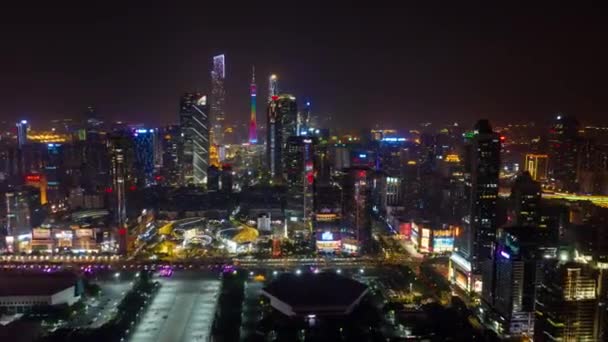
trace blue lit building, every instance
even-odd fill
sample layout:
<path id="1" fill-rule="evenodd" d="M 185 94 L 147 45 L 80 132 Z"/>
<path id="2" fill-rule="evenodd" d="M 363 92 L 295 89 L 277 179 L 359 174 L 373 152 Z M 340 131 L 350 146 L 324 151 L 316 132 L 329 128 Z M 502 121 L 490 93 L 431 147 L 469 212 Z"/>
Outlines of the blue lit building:
<path id="1" fill-rule="evenodd" d="M 18 145 L 20 148 L 27 143 L 27 134 L 29 127 L 28 121 L 26 120 L 22 120 L 16 123 L 17 130 L 17 139 Z"/>
<path id="2" fill-rule="evenodd" d="M 148 186 L 154 183 L 155 155 L 154 143 L 155 141 L 155 129 L 136 129 L 133 133 L 134 137 L 135 159 L 135 169 L 139 175 L 138 178 L 138 185 L 143 186 Z"/>

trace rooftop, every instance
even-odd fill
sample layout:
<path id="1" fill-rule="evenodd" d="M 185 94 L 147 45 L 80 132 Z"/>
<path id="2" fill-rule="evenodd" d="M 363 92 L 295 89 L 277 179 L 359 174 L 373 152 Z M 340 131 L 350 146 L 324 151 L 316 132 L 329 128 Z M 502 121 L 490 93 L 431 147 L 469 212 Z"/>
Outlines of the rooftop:
<path id="1" fill-rule="evenodd" d="M 57 273 L 0 273 L 0 297 L 9 296 L 26 296 L 51 295 L 66 289 L 76 284 L 78 278 L 75 274 L 66 272 L 59 272 Z"/>
<path id="2" fill-rule="evenodd" d="M 264 288 L 263 292 L 268 295 L 275 298 L 290 307 L 295 314 L 303 314 L 311 312 L 324 312 L 333 311 L 337 313 L 343 312 L 348 314 L 348 310 L 360 300 L 367 291 L 367 286 L 357 281 L 332 273 L 321 273 L 315 274 L 309 273 L 305 273 L 300 275 L 288 274 L 283 274 L 277 279 Z"/>

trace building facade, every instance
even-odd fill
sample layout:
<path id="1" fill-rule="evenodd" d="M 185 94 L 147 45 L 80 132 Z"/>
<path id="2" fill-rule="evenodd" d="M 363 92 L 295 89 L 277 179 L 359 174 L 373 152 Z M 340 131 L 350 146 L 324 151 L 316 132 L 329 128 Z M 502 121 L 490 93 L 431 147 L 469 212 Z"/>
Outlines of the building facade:
<path id="1" fill-rule="evenodd" d="M 200 93 L 187 93 L 181 98 L 180 115 L 180 125 L 183 141 L 182 164 L 183 179 L 185 184 L 204 185 L 206 181 L 207 173 L 207 169 L 209 165 L 209 151 L 210 147 L 209 130 L 209 107 L 206 96 Z"/>

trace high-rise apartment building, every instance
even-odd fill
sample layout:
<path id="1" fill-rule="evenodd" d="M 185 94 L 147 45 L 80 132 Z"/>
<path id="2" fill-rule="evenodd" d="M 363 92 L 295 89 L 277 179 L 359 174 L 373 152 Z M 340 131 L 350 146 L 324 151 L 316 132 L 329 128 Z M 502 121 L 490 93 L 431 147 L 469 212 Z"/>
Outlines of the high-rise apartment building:
<path id="1" fill-rule="evenodd" d="M 183 179 L 185 184 L 204 185 L 206 181 L 207 171 L 209 164 L 209 151 L 210 147 L 209 132 L 209 107 L 206 96 L 199 93 L 185 93 L 181 100 L 180 113 L 180 122 L 181 134 L 183 138 L 183 151 L 182 160 Z"/>
<path id="2" fill-rule="evenodd" d="M 213 143 L 219 145 L 223 144 L 223 140 L 225 121 L 225 81 L 226 77 L 225 64 L 225 55 L 221 54 L 213 57 L 213 65 L 211 73 L 212 86 L 211 99 L 211 112 L 213 128 Z"/>

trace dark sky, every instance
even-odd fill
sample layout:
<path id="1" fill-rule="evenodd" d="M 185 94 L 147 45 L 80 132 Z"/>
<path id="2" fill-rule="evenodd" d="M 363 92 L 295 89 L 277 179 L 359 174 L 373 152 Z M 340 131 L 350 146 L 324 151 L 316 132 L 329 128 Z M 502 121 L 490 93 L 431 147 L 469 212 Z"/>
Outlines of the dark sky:
<path id="1" fill-rule="evenodd" d="M 317 7 L 301 1 L 301 7 L 267 5 L 263 8 L 242 8 L 235 4 L 214 9 L 208 1 L 200 1 L 195 5 L 187 6 L 147 4 L 143 7 L 112 6 L 108 1 L 94 7 L 63 7 L 57 2 L 37 7 L 3 8 L 0 15 L 0 119 L 12 121 L 27 117 L 35 122 L 62 117 L 78 117 L 89 104 L 94 104 L 104 117 L 156 124 L 175 122 L 180 93 L 192 89 L 209 91 L 211 58 L 215 53 L 225 53 L 227 60 L 227 117 L 231 122 L 248 118 L 248 89 L 251 65 L 255 63 L 261 97 L 266 97 L 267 75 L 272 72 L 279 74 L 281 90 L 290 91 L 300 99 L 311 98 L 316 113 L 330 113 L 346 127 L 357 127 L 379 123 L 410 127 L 422 120 L 447 122 L 455 120 L 469 122 L 480 117 L 504 121 L 533 119 L 542 123 L 558 111 L 571 113 L 585 122 L 608 123 L 608 32 L 603 8 L 554 8 L 557 4 L 535 8 L 448 7 L 441 5 L 430 7 L 390 8 Z"/>

